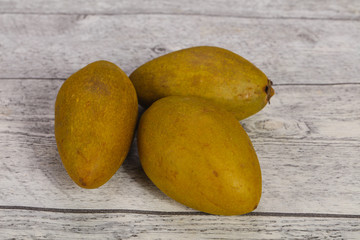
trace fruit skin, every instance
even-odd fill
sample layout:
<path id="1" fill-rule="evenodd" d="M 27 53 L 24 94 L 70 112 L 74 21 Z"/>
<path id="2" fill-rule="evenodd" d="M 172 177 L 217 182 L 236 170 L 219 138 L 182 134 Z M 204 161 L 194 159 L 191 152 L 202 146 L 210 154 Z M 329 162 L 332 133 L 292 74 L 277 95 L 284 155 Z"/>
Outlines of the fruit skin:
<path id="1" fill-rule="evenodd" d="M 130 148 L 132 140 L 138 112 L 138 105 L 136 92 L 131 82 L 125 73 L 118 67 L 114 64 L 106 61 L 98 61 L 90 64 L 80 70 L 69 77 L 61 87 L 58 93 L 55 105 L 55 134 L 58 150 L 64 166 L 73 181 L 81 187 L 86 188 L 96 188 L 102 185 L 111 178 L 122 164 Z"/>
<path id="2" fill-rule="evenodd" d="M 203 97 L 235 114 L 238 120 L 240 120 L 250 116 L 261 110 L 269 101 L 274 92 L 273 88 L 271 87 L 272 83 L 261 70 L 245 59 L 238 55 L 223 48 L 206 46 L 201 46 L 181 50 L 170 53 L 152 60 L 137 68 L 130 76 L 130 78 L 136 89 L 140 104 L 144 107 L 148 107 L 154 102 L 162 97 L 174 95 Z"/>
<path id="3" fill-rule="evenodd" d="M 248 213 L 256 208 L 260 200 L 262 187 L 261 172 L 256 153 L 248 136 L 235 117 L 227 111 L 210 104 L 207 100 L 197 97 L 170 96 L 160 99 L 144 112 L 140 120 L 138 131 L 138 148 L 140 160 L 145 173 L 160 190 L 173 199 L 187 206 L 207 213 L 221 215 L 236 215 Z"/>

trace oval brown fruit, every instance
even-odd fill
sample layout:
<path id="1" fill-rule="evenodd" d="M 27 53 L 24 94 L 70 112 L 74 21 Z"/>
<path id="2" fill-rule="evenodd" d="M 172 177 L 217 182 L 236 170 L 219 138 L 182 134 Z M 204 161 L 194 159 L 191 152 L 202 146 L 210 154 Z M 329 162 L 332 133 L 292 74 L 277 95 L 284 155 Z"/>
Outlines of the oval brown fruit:
<path id="1" fill-rule="evenodd" d="M 138 130 L 138 147 L 140 160 L 145 173 L 158 188 L 171 198 L 187 206 L 210 214 L 229 215 L 236 215 L 243 214 L 253 211 L 257 206 L 260 200 L 262 188 L 261 170 L 255 151 L 248 136 L 235 117 L 230 113 L 213 105 L 208 101 L 202 98 L 194 97 L 170 96 L 156 101 L 141 117 Z"/>
<path id="2" fill-rule="evenodd" d="M 131 82 L 125 73 L 118 67 L 114 64 L 106 61 L 98 61 L 88 65 L 72 75 L 67 79 L 61 87 L 58 93 L 55 105 L 55 135 L 59 153 L 64 166 L 73 181 L 81 187 L 86 188 L 96 188 L 102 185 L 112 177 L 121 165 L 126 157 L 131 145 L 138 112 L 138 104 L 135 90 Z"/>
<path id="3" fill-rule="evenodd" d="M 269 101 L 274 94 L 272 83 L 263 72 L 247 60 L 240 56 L 228 50 L 218 47 L 200 46 L 176 51 L 154 59 L 137 68 L 130 76 L 130 78 L 136 89 L 140 104 L 144 107 L 147 107 L 157 100 L 163 97 L 176 95 L 183 96 L 196 96 L 205 98 L 211 101 L 215 104 L 233 113 L 238 120 L 246 118 L 260 111 Z"/>

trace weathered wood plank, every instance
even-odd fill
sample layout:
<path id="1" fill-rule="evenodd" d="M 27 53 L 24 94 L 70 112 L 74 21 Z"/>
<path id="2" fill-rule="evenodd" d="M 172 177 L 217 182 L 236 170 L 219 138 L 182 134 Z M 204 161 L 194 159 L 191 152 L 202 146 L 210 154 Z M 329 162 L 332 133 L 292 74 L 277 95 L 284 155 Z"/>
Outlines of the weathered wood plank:
<path id="1" fill-rule="evenodd" d="M 360 85 L 326 85 L 322 86 L 276 86 L 277 92 L 270 106 L 242 123 L 249 133 L 259 157 L 263 174 L 263 196 L 257 211 L 333 213 L 359 214 L 360 197 L 360 171 L 358 157 L 360 153 L 360 111 L 358 107 L 360 103 Z M 93 190 L 81 189 L 71 182 L 62 165 L 56 149 L 56 145 L 53 134 L 53 115 L 55 98 L 62 81 L 56 80 L 2 80 L 0 86 L 0 183 L 0 205 L 10 205 L 67 208 L 108 208 L 177 211 L 193 211 L 164 196 L 146 177 L 141 168 L 135 144 L 127 160 L 114 177 L 103 187 Z"/>
<path id="2" fill-rule="evenodd" d="M 231 16 L 242 17 L 271 18 L 305 18 L 328 19 L 355 19 L 359 20 L 360 13 L 360 5 L 358 1 L 350 0 L 344 0 L 340 1 L 334 0 L 321 0 L 315 1 L 311 0 L 299 1 L 285 1 L 287 0 L 267 1 L 229 0 L 225 2 L 221 0 L 214 0 L 210 1 L 202 0 L 195 1 L 187 0 L 176 1 L 166 0 L 134 0 L 130 1 L 120 0 L 105 0 L 101 1 L 91 0 L 77 0 L 76 2 L 67 0 L 63 1 L 55 1 L 35 0 L 31 1 L 21 0 L 1 0 L 0 3 L 1 8 L 0 13 L 19 13 L 23 14 L 30 13 L 34 13 L 57 14 L 61 13 L 68 14 L 144 14 L 195 15 L 210 15 L 227 17 Z"/>
<path id="3" fill-rule="evenodd" d="M 108 208 L 172 211 L 193 211 L 170 199 L 160 192 L 147 178 L 141 168 L 135 146 L 131 151 L 130 155 L 119 170 L 108 183 L 98 189 L 90 190 L 80 189 L 71 181 L 62 165 L 57 153 L 55 142 L 47 139 L 39 138 L 22 139 L 6 136 L 0 144 L 2 151 L 0 177 L 1 182 L 0 205 L 8 205 L 65 208 Z M 261 144 L 253 142 L 262 167 L 263 183 L 263 192 L 260 204 L 256 211 L 299 212 L 355 214 L 360 214 L 359 209 L 360 188 L 358 184 L 360 180 L 360 173 L 358 161 L 359 147 L 352 147 L 325 145 L 304 146 L 300 143 L 296 144 Z"/>
<path id="4" fill-rule="evenodd" d="M 294 217 L 244 216 L 224 217 L 205 215 L 196 216 L 149 214 L 145 215 L 139 214 L 105 213 L 89 214 L 41 212 L 18 210 L 0 210 L 0 237 L 7 239 L 67 239 L 149 239 L 350 239 L 360 239 L 360 218 L 316 218 Z"/>
<path id="5" fill-rule="evenodd" d="M 325 144 L 330 143 L 335 144 L 352 144 L 357 147 L 360 140 L 360 97 L 360 84 L 355 84 L 351 85 L 285 86 L 275 86 L 275 95 L 271 100 L 271 104 L 266 106 L 263 110 L 242 122 L 248 133 L 256 141 L 298 141 L 306 144 L 313 141 Z M 33 80 L 29 79 L 17 80 L 1 80 L 0 89 L 0 119 L 2 123 L 0 129 L 4 133 L 18 132 L 19 134 L 49 137 L 53 136 L 54 105 L 57 93 L 64 80 Z"/>
<path id="6" fill-rule="evenodd" d="M 213 16 L 171 15 L 100 15 L 23 15 L 1 14 L 0 19 L 0 78 L 66 78 L 81 67 L 95 60 L 104 59 L 114 62 L 122 68 L 128 74 L 146 61 L 169 52 L 196 45 L 214 45 L 226 48 L 240 54 L 254 63 L 261 69 L 276 83 L 341 83 L 354 82 L 359 83 L 360 61 L 360 30 L 358 21 L 331 21 L 288 19 L 263 19 L 225 18 Z"/>
<path id="7" fill-rule="evenodd" d="M 304 144 L 313 144 L 319 141 L 323 143 L 334 143 L 344 140 L 359 146 L 360 138 L 360 107 L 356 104 L 360 104 L 360 84 L 353 85 L 348 85 L 303 86 L 296 86 L 292 85 L 286 86 L 275 86 L 275 95 L 271 100 L 271 104 L 266 106 L 261 112 L 242 121 L 244 126 L 251 137 L 275 141 L 289 140 L 302 142 Z"/>

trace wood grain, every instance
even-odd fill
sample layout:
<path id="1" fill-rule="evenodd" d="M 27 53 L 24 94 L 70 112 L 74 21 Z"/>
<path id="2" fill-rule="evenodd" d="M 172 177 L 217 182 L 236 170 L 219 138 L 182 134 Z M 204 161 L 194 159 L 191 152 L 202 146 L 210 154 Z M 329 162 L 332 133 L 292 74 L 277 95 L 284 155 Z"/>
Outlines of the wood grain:
<path id="1" fill-rule="evenodd" d="M 263 111 L 242 122 L 253 142 L 261 164 L 263 176 L 263 196 L 257 211 L 268 212 L 297 212 L 359 214 L 360 197 L 360 171 L 358 159 L 360 152 L 360 109 L 356 107 L 360 104 L 360 85 L 279 86 L 275 88 L 277 92 L 272 101 Z M 53 132 L 53 116 L 56 94 L 63 81 L 57 80 L 2 80 L 0 87 L 0 148 L 2 149 L 0 175 L 1 188 L 0 195 L 0 205 L 90 209 L 94 208 L 113 209 L 111 208 L 169 211 L 193 211 L 173 201 L 160 192 L 147 178 L 141 169 L 135 143 L 124 164 L 113 178 L 101 188 L 92 190 L 81 189 L 72 182 L 64 170 L 57 152 Z"/>
<path id="2" fill-rule="evenodd" d="M 137 67 L 149 60 L 169 52 L 197 45 L 213 45 L 223 47 L 238 53 L 252 62 L 265 72 L 276 84 L 353 83 L 360 83 L 358 76 L 360 69 L 360 30 L 358 21 L 320 21 L 301 19 L 267 19 L 185 15 L 150 15 L 146 14 L 124 15 L 35 15 L 0 14 L 0 78 L 66 78 L 76 71 L 90 62 L 102 59 L 114 62 L 129 74 Z"/>
<path id="3" fill-rule="evenodd" d="M 62 213 L 16 210 L 0 210 L 0 237 L 8 239 L 14 238 L 39 239 L 123 239 L 354 239 L 358 239 L 360 230 L 360 218 L 322 218 L 294 217 L 244 216 L 224 217 L 205 215 L 172 215 L 150 214 L 96 213 L 81 214 L 75 213 Z"/>
<path id="4" fill-rule="evenodd" d="M 359 20 L 360 5 L 358 1 L 346 0 L 320 0 L 316 1 L 308 0 L 298 2 L 282 0 L 272 1 L 262 1 L 230 0 L 226 1 L 218 0 L 207 1 L 203 0 L 194 1 L 188 0 L 175 1 L 167 0 L 134 0 L 130 1 L 120 0 L 105 0 L 101 1 L 91 0 L 82 0 L 72 1 L 68 0 L 60 1 L 32 0 L 34 1 L 18 0 L 0 0 L 1 13 L 34 14 L 32 13 L 53 14 L 109 14 L 157 14 L 180 15 L 208 15 L 226 17 L 280 18 L 300 18 L 323 19 L 336 19 Z"/>

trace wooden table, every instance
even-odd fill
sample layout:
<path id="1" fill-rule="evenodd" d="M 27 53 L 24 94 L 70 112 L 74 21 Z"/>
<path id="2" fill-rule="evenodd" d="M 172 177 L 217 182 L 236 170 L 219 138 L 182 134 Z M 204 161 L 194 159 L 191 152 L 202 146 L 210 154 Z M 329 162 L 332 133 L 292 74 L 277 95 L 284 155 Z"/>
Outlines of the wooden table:
<path id="1" fill-rule="evenodd" d="M 257 1 L 233 0 L 194 1 L 146 0 L 119 1 L 113 0 L 91 1 L 0 0 L 0 239 L 275 239 L 360 239 L 360 1 L 354 0 Z M 116 63 L 128 74 L 146 61 L 175 50 L 198 45 L 214 45 L 232 50 L 254 63 L 274 81 L 276 94 L 263 111 L 241 122 L 252 140 L 260 161 L 263 177 L 263 194 L 259 207 L 250 214 L 230 217 L 209 215 L 190 209 L 168 198 L 153 185 L 141 169 L 135 143 L 124 164 L 107 184 L 95 190 L 81 189 L 71 181 L 61 163 L 54 138 L 54 103 L 58 90 L 67 77 L 90 62 L 103 59 Z"/>

